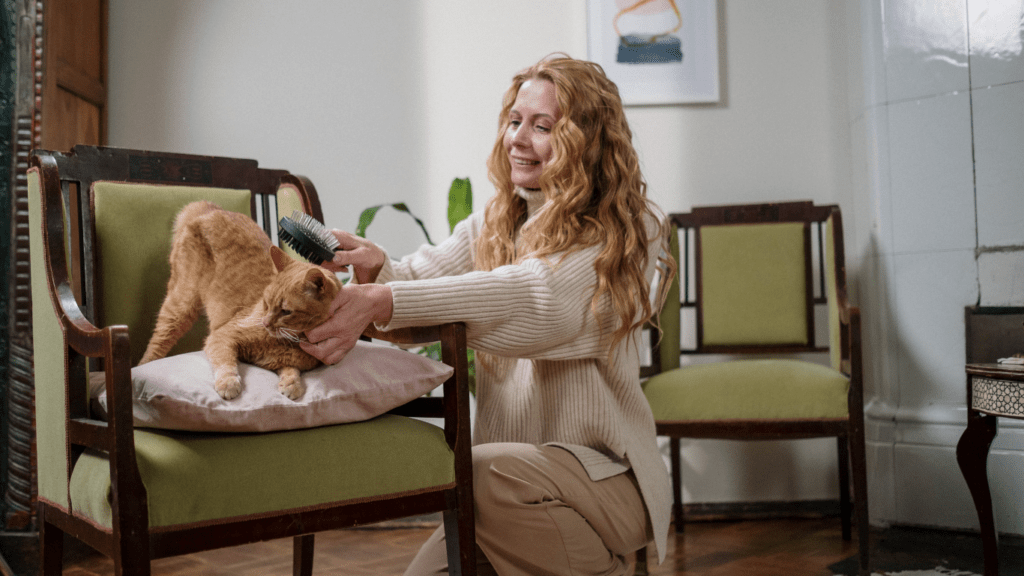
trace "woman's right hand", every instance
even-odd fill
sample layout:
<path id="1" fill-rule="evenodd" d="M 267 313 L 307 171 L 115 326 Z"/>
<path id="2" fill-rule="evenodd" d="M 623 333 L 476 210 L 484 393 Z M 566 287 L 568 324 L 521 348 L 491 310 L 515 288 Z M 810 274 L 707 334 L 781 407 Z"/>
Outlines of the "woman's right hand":
<path id="1" fill-rule="evenodd" d="M 390 321 L 393 311 L 393 296 L 390 288 L 386 285 L 369 283 L 364 285 L 358 284 L 347 284 L 341 288 L 331 304 L 331 316 L 322 324 L 305 332 L 308 341 L 300 341 L 299 345 L 304 351 L 327 364 L 336 364 L 355 346 L 360 336 L 370 323 L 386 323 Z"/>
<path id="2" fill-rule="evenodd" d="M 345 231 L 335 229 L 330 232 L 339 240 L 339 246 L 336 250 L 333 260 L 322 263 L 322 267 L 335 272 L 347 272 L 350 265 L 353 269 L 353 274 L 358 284 L 369 284 L 374 282 L 383 266 L 386 255 L 377 245 L 370 241 Z"/>

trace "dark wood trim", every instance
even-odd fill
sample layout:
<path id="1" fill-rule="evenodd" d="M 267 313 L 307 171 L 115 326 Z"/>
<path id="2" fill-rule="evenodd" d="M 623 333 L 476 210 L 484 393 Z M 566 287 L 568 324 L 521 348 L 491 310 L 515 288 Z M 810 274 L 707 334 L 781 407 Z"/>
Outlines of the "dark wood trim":
<path id="1" fill-rule="evenodd" d="M 1018 381 L 1022 379 L 1022 375 L 1024 375 L 1024 366 L 1020 365 L 1000 364 L 968 364 L 966 367 L 967 374 L 974 376 L 980 376 L 995 379 L 1010 379 Z"/>
<path id="2" fill-rule="evenodd" d="M 830 349 L 826 347 L 807 346 L 799 344 L 793 344 L 791 345 L 706 345 L 697 350 L 684 349 L 680 350 L 682 354 L 692 355 L 697 354 L 701 355 L 712 354 L 790 354 L 808 352 L 826 352 Z"/>
<path id="3" fill-rule="evenodd" d="M 802 235 L 805 267 L 804 279 L 805 301 L 805 306 L 804 310 L 806 331 L 805 336 L 806 345 L 809 347 L 815 347 L 815 315 L 814 310 L 815 304 L 814 291 L 814 275 L 810 228 L 810 222 L 804 222 Z M 823 270 L 820 275 L 823 276 Z"/>
<path id="4" fill-rule="evenodd" d="M 688 522 L 699 522 L 753 520 L 773 518 L 814 518 L 837 517 L 841 515 L 841 504 L 839 499 L 823 499 L 819 500 L 785 501 L 688 503 L 682 505 Z"/>
<path id="5" fill-rule="evenodd" d="M 716 439 L 791 439 L 842 436 L 846 434 L 848 423 L 847 419 L 800 420 L 737 420 L 656 421 L 657 435 L 691 438 Z"/>
<path id="6" fill-rule="evenodd" d="M 352 504 L 341 504 L 336 508 L 298 512 L 264 518 L 249 519 L 171 531 L 155 531 L 150 534 L 150 557 L 155 559 L 244 544 L 349 527 L 433 512 L 445 508 L 445 490 L 378 501 L 361 502 Z"/>

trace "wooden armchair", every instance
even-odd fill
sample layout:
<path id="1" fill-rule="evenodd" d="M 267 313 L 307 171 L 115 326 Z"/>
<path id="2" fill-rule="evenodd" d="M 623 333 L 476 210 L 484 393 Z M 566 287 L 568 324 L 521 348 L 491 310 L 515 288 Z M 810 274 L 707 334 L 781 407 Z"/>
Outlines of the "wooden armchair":
<path id="1" fill-rule="evenodd" d="M 311 183 L 282 170 L 260 169 L 256 161 L 79 146 L 67 154 L 35 151 L 28 174 L 33 300 L 40 529 L 43 575 L 61 574 L 63 535 L 71 535 L 113 559 L 116 574 L 149 575 L 151 559 L 277 538 L 294 537 L 294 574 L 311 575 L 315 532 L 443 510 L 451 574 L 475 574 L 475 558 L 465 331 L 461 323 L 381 333 L 371 328 L 366 335 L 406 344 L 442 341 L 443 359 L 455 372 L 443 385 L 444 398 L 420 398 L 391 413 L 367 421 L 280 432 L 237 434 L 136 429 L 133 424 L 131 369 L 143 352 L 162 300 L 169 272 L 158 265 L 132 267 L 131 262 L 166 262 L 171 220 L 182 205 L 202 198 L 253 216 L 275 240 L 277 216 L 299 209 L 322 220 L 319 202 Z M 102 422 L 91 416 L 87 388 L 88 371 L 104 373 L 108 419 Z M 206 326 L 197 326 L 171 353 L 199 349 Z M 408 416 L 444 417 L 444 430 Z"/>
<path id="2" fill-rule="evenodd" d="M 676 532 L 683 532 L 682 480 L 679 438 L 750 440 L 837 437 L 842 537 L 851 539 L 850 462 L 852 456 L 855 515 L 858 532 L 861 574 L 868 574 L 868 515 L 859 310 L 847 301 L 841 215 L 838 206 L 814 206 L 810 201 L 773 204 L 697 207 L 689 213 L 670 215 L 672 252 L 680 268 L 660 317 L 664 337 L 653 344 L 652 365 L 643 388 L 654 413 L 658 435 L 670 437 L 670 446 Z M 828 317 L 827 346 L 815 342 L 815 307 L 821 307 Z M 829 352 L 829 366 L 781 356 L 801 352 Z M 680 367 L 680 355 L 725 355 L 726 361 L 693 363 Z M 689 327 L 693 342 L 683 346 L 681 336 Z"/>

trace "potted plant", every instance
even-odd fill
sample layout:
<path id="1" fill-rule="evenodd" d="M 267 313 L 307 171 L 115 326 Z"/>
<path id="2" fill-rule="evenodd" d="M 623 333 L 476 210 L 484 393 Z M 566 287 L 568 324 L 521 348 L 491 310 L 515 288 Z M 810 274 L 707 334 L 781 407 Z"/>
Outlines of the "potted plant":
<path id="1" fill-rule="evenodd" d="M 448 210 L 447 217 L 449 225 L 449 234 L 453 231 L 456 225 L 472 213 L 472 190 L 470 180 L 466 178 L 454 178 L 450 188 L 448 198 Z M 361 212 L 355 233 L 359 236 L 366 238 L 366 230 L 372 222 L 381 208 L 388 207 L 407 214 L 416 222 L 422 231 L 428 244 L 434 245 L 422 220 L 413 214 L 403 202 L 388 204 L 383 204 L 366 208 Z M 470 392 L 475 394 L 475 372 L 474 353 L 473 349 L 467 349 Z M 440 362 L 441 356 L 440 343 L 435 343 L 419 349 L 417 352 Z"/>

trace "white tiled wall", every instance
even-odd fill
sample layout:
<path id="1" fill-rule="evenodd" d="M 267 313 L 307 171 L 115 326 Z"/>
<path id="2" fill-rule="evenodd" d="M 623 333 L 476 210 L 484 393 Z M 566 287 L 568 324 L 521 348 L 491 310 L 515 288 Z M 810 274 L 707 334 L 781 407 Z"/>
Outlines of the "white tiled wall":
<path id="1" fill-rule="evenodd" d="M 955 93 L 927 97 L 923 99 L 888 104 L 890 182 L 893 229 L 893 249 L 896 254 L 915 253 L 939 250 L 959 250 L 973 248 L 975 243 L 974 219 L 964 217 L 973 212 L 974 205 L 971 140 L 970 99 L 968 93 Z"/>
<path id="2" fill-rule="evenodd" d="M 1014 0 L 968 0 L 967 5 L 970 24 L 970 73 L 973 87 L 978 88 L 1024 81 L 1024 60 L 1021 56 L 1024 40 L 1020 33 L 1021 15 L 1021 2 Z"/>
<path id="3" fill-rule="evenodd" d="M 887 82 L 887 102 L 894 102 L 968 90 L 966 0 L 885 0 L 884 5 L 883 52 Z"/>
<path id="4" fill-rule="evenodd" d="M 964 379 L 965 350 L 963 320 L 964 307 L 977 301 L 977 270 L 973 250 L 943 250 L 912 253 L 897 253 L 893 259 L 894 266 L 895 298 L 893 311 L 896 329 L 892 343 L 896 354 L 899 413 L 927 418 L 945 420 L 951 410 L 962 408 L 965 402 Z"/>
<path id="5" fill-rule="evenodd" d="M 855 226 L 850 257 L 864 320 L 871 512 L 873 522 L 976 529 L 978 520 L 955 459 L 955 445 L 966 424 L 964 308 L 971 305 L 1024 305 L 1024 2 L 1015 0 L 863 0 L 857 4 L 856 26 L 850 26 L 851 68 L 851 134 L 854 141 L 853 167 Z M 1019 497 L 1024 475 L 1024 422 L 1003 419 L 988 462 L 999 531 L 1024 535 L 1024 505 Z M 1019 341 L 1024 353 L 1024 330 Z"/>
<path id="6" fill-rule="evenodd" d="M 992 247 L 1024 244 L 1021 219 L 1024 212 L 1024 115 L 1024 80 L 1012 83 L 985 87 L 973 90 L 972 95 L 978 223 L 978 242 L 981 247 Z"/>

